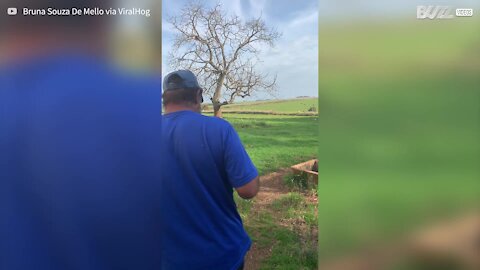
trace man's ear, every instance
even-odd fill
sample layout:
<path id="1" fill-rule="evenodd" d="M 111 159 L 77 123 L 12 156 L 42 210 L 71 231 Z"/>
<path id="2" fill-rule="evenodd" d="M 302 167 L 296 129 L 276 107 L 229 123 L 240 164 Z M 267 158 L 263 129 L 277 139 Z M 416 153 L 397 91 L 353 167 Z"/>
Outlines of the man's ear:
<path id="1" fill-rule="evenodd" d="M 198 96 L 199 96 L 198 100 L 200 100 L 200 104 L 204 102 L 203 95 L 202 96 L 203 91 L 204 90 L 200 89 L 198 91 Z"/>

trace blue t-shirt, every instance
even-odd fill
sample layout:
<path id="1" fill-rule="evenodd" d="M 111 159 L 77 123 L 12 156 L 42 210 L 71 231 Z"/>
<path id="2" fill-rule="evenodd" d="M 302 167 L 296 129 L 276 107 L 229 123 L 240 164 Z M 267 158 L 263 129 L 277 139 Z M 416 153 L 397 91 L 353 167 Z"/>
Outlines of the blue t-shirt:
<path id="1" fill-rule="evenodd" d="M 104 61 L 80 55 L 66 54 L 45 57 L 0 68 L 0 269 L 30 270 L 35 269 L 61 270 L 70 269 L 106 270 L 111 269 L 160 269 L 160 206 L 159 196 L 160 162 L 161 96 L 160 79 L 132 77 L 117 71 Z"/>
<path id="2" fill-rule="evenodd" d="M 241 187 L 255 178 L 258 174 L 233 127 L 225 120 L 206 116 L 190 111 L 180 111 L 164 115 L 162 121 L 162 178 L 161 182 L 162 228 L 162 270 L 184 270 L 206 269 L 225 270 L 238 269 L 252 242 L 244 229 L 233 198 L 233 188 Z"/>

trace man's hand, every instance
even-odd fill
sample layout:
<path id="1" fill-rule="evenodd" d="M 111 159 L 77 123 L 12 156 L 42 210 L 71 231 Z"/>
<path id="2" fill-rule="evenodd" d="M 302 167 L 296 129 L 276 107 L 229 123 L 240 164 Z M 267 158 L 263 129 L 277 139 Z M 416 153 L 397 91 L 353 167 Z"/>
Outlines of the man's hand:
<path id="1" fill-rule="evenodd" d="M 236 190 L 240 197 L 244 199 L 250 199 L 254 197 L 258 193 L 259 189 L 259 178 L 258 176 L 252 180 L 248 183 L 243 186 L 236 188 Z"/>

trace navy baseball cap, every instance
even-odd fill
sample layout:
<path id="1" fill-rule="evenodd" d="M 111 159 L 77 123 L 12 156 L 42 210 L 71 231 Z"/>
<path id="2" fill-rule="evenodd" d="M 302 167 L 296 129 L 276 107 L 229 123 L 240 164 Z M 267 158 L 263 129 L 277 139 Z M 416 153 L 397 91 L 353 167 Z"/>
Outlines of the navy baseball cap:
<path id="1" fill-rule="evenodd" d="M 196 89 L 201 88 L 199 85 L 196 77 L 191 71 L 187 70 L 179 70 L 170 73 L 165 76 L 163 83 L 163 88 L 164 92 L 179 89 L 191 89 Z"/>

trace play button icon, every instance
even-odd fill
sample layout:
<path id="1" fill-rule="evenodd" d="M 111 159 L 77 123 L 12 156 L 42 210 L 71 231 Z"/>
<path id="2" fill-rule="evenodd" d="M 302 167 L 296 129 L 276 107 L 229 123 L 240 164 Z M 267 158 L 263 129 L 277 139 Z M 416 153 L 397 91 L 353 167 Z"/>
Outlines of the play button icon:
<path id="1" fill-rule="evenodd" d="M 15 8 L 11 7 L 13 8 L 8 8 L 7 10 L 7 14 L 11 16 L 13 16 L 17 15 L 17 8 Z"/>

